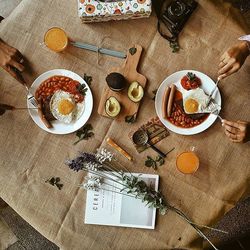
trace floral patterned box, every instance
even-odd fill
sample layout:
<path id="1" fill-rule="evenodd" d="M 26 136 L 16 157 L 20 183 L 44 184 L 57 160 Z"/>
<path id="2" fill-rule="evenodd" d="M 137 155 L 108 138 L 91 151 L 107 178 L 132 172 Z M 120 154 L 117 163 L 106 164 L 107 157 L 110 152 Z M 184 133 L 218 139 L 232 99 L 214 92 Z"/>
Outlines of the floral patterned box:
<path id="1" fill-rule="evenodd" d="M 113 20 L 135 19 L 138 18 L 149 17 L 151 13 L 152 8 L 151 4 L 151 0 L 117 0 L 119 1 L 111 0 L 106 0 L 101 1 L 97 0 L 78 0 L 78 13 L 80 17 L 84 23 L 95 22 L 99 22 Z"/>

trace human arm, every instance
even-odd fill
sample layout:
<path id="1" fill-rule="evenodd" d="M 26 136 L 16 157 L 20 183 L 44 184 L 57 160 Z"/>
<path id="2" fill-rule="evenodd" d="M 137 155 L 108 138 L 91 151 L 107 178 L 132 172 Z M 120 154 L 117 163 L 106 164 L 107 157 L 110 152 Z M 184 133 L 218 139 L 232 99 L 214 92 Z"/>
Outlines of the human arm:
<path id="1" fill-rule="evenodd" d="M 20 78 L 20 72 L 24 71 L 25 68 L 23 64 L 24 60 L 22 54 L 16 49 L 12 47 L 6 43 L 1 39 L 0 40 L 0 67 L 2 67 L 4 69 L 20 82 L 23 83 L 23 80 L 21 76 Z"/>
<path id="2" fill-rule="evenodd" d="M 246 40 L 242 40 L 230 48 L 221 56 L 219 65 L 219 69 L 218 74 L 220 79 L 222 79 L 238 71 L 244 63 L 247 57 L 249 56 L 250 52 L 250 42 Z M 246 39 L 250 39 L 247 35 Z"/>

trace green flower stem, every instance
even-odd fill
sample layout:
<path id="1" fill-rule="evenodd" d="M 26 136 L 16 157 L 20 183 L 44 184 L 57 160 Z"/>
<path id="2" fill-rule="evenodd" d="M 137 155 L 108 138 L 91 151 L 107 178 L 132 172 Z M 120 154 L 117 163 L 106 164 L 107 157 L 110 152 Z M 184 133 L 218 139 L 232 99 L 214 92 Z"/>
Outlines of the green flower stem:
<path id="1" fill-rule="evenodd" d="M 172 206 L 168 206 L 169 209 L 177 213 L 180 217 L 187 221 L 196 231 L 203 239 L 207 240 L 210 245 L 216 250 L 218 250 L 213 244 L 202 231 L 198 228 L 197 224 L 194 223 L 190 221 L 190 220 L 183 212 L 176 208 Z M 206 228 L 213 229 L 209 227 L 208 227 Z"/>
<path id="2" fill-rule="evenodd" d="M 107 171 L 104 172 L 112 172 L 112 175 L 117 177 L 117 178 L 121 179 L 121 177 L 116 169 L 114 169 L 114 168 L 107 165 L 102 165 L 104 166 L 103 169 Z"/>
<path id="3" fill-rule="evenodd" d="M 89 172 L 93 174 L 97 175 L 101 177 L 106 178 L 117 183 L 126 187 L 128 186 L 123 185 L 125 184 L 118 181 L 117 180 L 110 177 L 110 175 L 107 176 L 106 174 L 103 175 L 101 174 L 97 171 L 95 171 L 87 169 L 83 169 L 84 171 Z"/>
<path id="4" fill-rule="evenodd" d="M 123 169 L 131 175 L 133 174 L 124 166 L 120 163 L 119 163 L 117 159 L 114 159 L 117 164 L 118 162 L 119 167 L 123 168 Z"/>

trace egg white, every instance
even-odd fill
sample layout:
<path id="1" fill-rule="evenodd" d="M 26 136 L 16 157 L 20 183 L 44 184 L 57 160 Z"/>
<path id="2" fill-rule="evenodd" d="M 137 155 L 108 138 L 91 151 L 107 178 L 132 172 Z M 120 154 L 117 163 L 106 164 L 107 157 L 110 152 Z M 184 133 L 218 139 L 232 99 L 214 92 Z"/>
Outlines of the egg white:
<path id="1" fill-rule="evenodd" d="M 50 108 L 52 115 L 59 121 L 68 124 L 75 121 L 79 119 L 82 114 L 84 110 L 84 103 L 76 103 L 73 95 L 69 93 L 62 90 L 57 90 L 53 95 L 50 101 Z M 59 103 L 63 100 L 67 100 L 69 101 L 75 106 L 71 113 L 64 115 L 59 112 L 58 107 Z"/>
<path id="2" fill-rule="evenodd" d="M 217 110 L 220 110 L 220 106 L 212 101 L 211 104 L 212 105 L 208 105 L 209 100 L 209 96 L 204 92 L 204 90 L 198 87 L 199 88 L 193 89 L 188 91 L 186 90 L 182 92 L 183 96 L 183 104 L 185 113 L 189 114 L 200 113 L 211 113 Z M 186 110 L 185 105 L 186 101 L 188 100 L 191 99 L 195 100 L 198 104 L 198 110 L 195 112 L 193 112 L 191 113 Z"/>

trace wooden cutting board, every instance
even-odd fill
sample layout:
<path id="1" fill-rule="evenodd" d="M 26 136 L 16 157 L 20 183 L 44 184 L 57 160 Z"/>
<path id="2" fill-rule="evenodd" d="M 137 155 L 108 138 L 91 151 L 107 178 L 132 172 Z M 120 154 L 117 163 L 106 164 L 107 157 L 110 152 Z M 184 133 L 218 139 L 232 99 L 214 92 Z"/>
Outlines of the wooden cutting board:
<path id="1" fill-rule="evenodd" d="M 130 100 L 127 94 L 128 88 L 132 82 L 137 81 L 144 89 L 144 96 L 145 94 L 145 88 L 147 80 L 145 76 L 137 72 L 137 69 L 141 55 L 142 51 L 142 47 L 139 45 L 133 45 L 127 53 L 127 57 L 123 66 L 115 68 L 113 68 L 109 71 L 107 75 L 113 72 L 117 72 L 121 74 L 125 77 L 126 81 L 126 88 L 119 92 L 112 91 L 108 86 L 104 78 L 105 84 L 98 108 L 98 114 L 106 117 L 113 118 L 108 116 L 105 110 L 105 102 L 109 97 L 113 96 L 120 102 L 121 106 L 121 111 L 115 119 L 121 120 L 125 121 L 125 117 L 134 115 L 136 117 L 138 113 L 140 102 L 136 103 Z"/>

